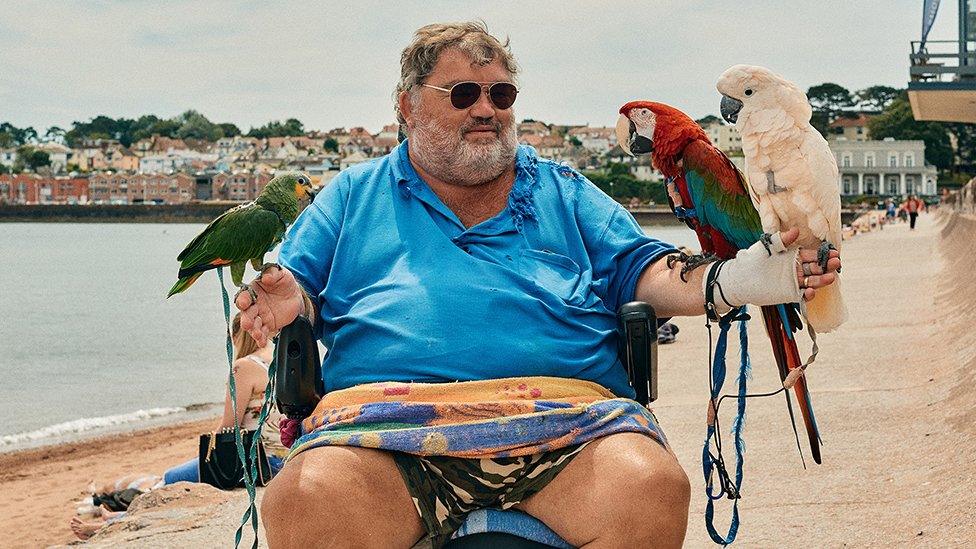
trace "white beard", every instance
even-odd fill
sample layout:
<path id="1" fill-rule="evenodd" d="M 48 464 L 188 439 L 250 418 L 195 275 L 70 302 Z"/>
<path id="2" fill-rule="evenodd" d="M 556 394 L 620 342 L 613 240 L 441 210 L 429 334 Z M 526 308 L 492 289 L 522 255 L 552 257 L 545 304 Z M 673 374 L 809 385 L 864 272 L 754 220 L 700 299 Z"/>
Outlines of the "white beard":
<path id="1" fill-rule="evenodd" d="M 441 181 L 460 186 L 475 186 L 494 180 L 513 166 L 518 144 L 514 116 L 506 127 L 495 119 L 494 124 L 498 137 L 486 143 L 471 143 L 464 139 L 464 132 L 477 124 L 470 124 L 455 131 L 441 127 L 434 120 L 426 119 L 418 111 L 409 139 L 411 153 L 417 163 L 426 171 Z"/>

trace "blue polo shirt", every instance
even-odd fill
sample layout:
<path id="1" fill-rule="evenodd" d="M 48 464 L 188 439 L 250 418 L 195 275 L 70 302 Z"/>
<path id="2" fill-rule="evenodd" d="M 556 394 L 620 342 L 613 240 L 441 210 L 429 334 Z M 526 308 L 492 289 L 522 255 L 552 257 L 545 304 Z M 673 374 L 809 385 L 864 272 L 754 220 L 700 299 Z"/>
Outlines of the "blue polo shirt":
<path id="1" fill-rule="evenodd" d="M 506 208 L 494 217 L 467 229 L 415 172 L 408 158 L 408 141 L 386 156 L 345 170 L 323 189 L 295 222 L 281 248 L 279 259 L 313 298 L 321 314 L 316 324 L 317 335 L 330 351 L 322 362 L 326 391 L 379 381 L 449 382 L 521 376 L 569 377 L 596 382 L 620 396 L 635 396 L 617 356 L 616 309 L 633 298 L 638 277 L 649 264 L 676 249 L 646 236 L 633 217 L 583 176 L 568 167 L 537 157 L 533 148 L 518 146 L 515 179 Z"/>

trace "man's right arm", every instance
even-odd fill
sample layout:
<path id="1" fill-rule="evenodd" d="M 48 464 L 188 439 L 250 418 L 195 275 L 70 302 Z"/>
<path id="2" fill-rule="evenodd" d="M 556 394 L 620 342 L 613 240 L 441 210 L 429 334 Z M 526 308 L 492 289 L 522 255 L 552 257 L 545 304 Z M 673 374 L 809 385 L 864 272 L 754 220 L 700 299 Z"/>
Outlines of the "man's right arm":
<path id="1" fill-rule="evenodd" d="M 278 259 L 282 269 L 269 269 L 251 284 L 251 291 L 242 291 L 235 297 L 235 305 L 242 311 L 241 324 L 260 344 L 264 344 L 299 315 L 303 314 L 317 327 L 315 336 L 320 337 L 321 323 L 316 321 L 321 305 L 318 301 L 325 287 L 338 241 L 339 226 L 345 201 L 342 190 L 341 175 L 316 197 L 315 202 L 306 208 L 294 223 L 281 247 Z"/>

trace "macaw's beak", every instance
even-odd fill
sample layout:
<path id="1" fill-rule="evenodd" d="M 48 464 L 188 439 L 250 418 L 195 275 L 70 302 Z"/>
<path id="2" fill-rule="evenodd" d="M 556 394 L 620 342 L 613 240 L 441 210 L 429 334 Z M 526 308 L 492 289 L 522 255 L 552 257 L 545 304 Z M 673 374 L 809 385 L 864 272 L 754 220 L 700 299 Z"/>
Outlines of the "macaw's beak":
<path id="1" fill-rule="evenodd" d="M 315 197 L 321 189 L 322 188 L 318 188 L 312 187 L 311 186 L 306 188 L 306 193 L 310 202 L 314 200 Z"/>
<path id="2" fill-rule="evenodd" d="M 616 132 L 618 143 L 623 150 L 629 154 L 634 155 L 638 155 L 647 154 L 653 151 L 653 142 L 649 139 L 639 134 L 635 123 L 629 119 L 626 115 L 621 114 L 616 125 Z"/>
<path id="3" fill-rule="evenodd" d="M 723 95 L 721 100 L 720 111 L 723 118 L 731 124 L 735 124 L 737 120 L 739 112 L 743 106 L 743 102 L 725 95 Z"/>

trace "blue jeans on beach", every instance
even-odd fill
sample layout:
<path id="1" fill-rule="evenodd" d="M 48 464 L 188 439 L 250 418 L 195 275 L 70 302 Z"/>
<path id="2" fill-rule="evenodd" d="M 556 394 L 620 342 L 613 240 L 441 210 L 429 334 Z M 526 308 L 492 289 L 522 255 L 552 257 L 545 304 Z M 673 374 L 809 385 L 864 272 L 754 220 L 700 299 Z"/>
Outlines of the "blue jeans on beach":
<path id="1" fill-rule="evenodd" d="M 169 469 L 164 474 L 164 484 L 169 485 L 174 483 L 183 481 L 190 482 L 199 482 L 199 458 L 197 457 L 182 464 Z M 268 456 L 269 465 L 273 477 L 282 468 L 284 463 L 282 459 L 275 456 Z"/>

